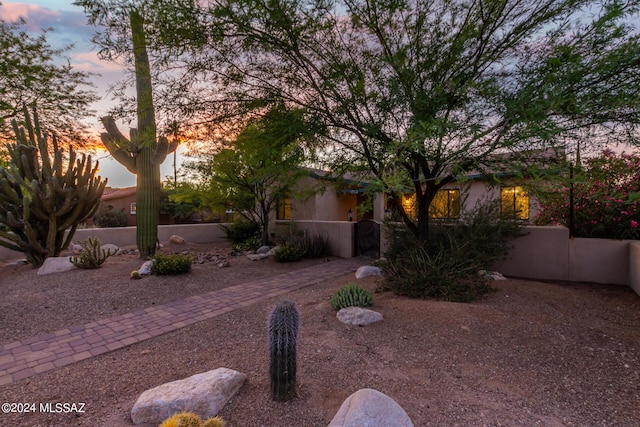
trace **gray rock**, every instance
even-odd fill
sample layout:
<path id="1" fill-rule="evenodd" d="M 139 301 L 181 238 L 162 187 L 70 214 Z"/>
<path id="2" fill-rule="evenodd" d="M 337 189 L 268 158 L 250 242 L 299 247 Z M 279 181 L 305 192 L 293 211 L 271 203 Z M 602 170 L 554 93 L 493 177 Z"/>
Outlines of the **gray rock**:
<path id="1" fill-rule="evenodd" d="M 345 400 L 336 414 L 330 423 L 328 427 L 413 427 L 413 424 L 409 417 L 402 407 L 392 399 L 379 391 L 372 389 L 361 389 L 350 396 Z"/>
<path id="2" fill-rule="evenodd" d="M 336 318 L 343 323 L 359 326 L 366 326 L 379 321 L 383 320 L 382 314 L 371 310 L 360 307 L 347 307 L 338 311 Z"/>
<path id="3" fill-rule="evenodd" d="M 217 264 L 218 268 L 223 268 L 230 267 L 230 262 L 226 260 L 219 263 Z"/>
<path id="4" fill-rule="evenodd" d="M 71 270 L 76 268 L 76 266 L 70 262 L 70 257 L 52 257 L 46 258 L 42 266 L 38 269 L 37 275 L 45 275 L 49 274 L 62 272 Z"/>
<path id="5" fill-rule="evenodd" d="M 138 270 L 138 274 L 141 275 L 150 275 L 152 272 L 152 267 L 154 263 L 154 260 L 148 260 L 147 262 L 146 260 Z"/>
<path id="6" fill-rule="evenodd" d="M 74 253 L 78 253 L 82 251 L 83 250 L 83 246 L 79 244 L 70 243 L 68 250 L 69 250 Z"/>
<path id="7" fill-rule="evenodd" d="M 101 245 L 101 250 L 105 252 L 105 253 L 109 252 L 111 256 L 112 255 L 119 255 L 120 253 L 120 248 L 117 246 L 113 244 L 103 244 L 105 245 Z"/>
<path id="8" fill-rule="evenodd" d="M 218 413 L 243 384 L 246 378 L 245 374 L 226 368 L 219 368 L 214 370 L 194 375 L 184 379 L 175 381 L 147 390 L 140 395 L 133 407 L 131 414 L 131 418 L 134 424 L 140 424 L 145 423 L 158 425 L 177 412 L 185 411 L 192 412 L 205 419 L 216 416 Z"/>
<path id="9" fill-rule="evenodd" d="M 275 246 L 267 253 L 270 255 L 274 255 L 280 248 L 280 246 Z"/>
<path id="10" fill-rule="evenodd" d="M 261 246 L 254 252 L 257 254 L 266 254 L 270 252 L 271 248 L 268 246 Z"/>
<path id="11" fill-rule="evenodd" d="M 355 274 L 357 279 L 360 279 L 369 276 L 381 276 L 382 272 L 380 268 L 379 267 L 371 266 L 362 266 L 357 269 L 357 270 Z"/>
<path id="12" fill-rule="evenodd" d="M 249 254 L 248 253 L 247 258 L 253 261 L 264 259 L 269 257 L 270 255 L 267 253 L 257 254 L 258 253 L 254 254 Z"/>
<path id="13" fill-rule="evenodd" d="M 169 242 L 173 244 L 178 244 L 180 245 L 185 243 L 185 239 L 182 237 L 178 235 L 173 235 L 169 237 Z"/>
<path id="14" fill-rule="evenodd" d="M 500 273 L 495 271 L 481 270 L 478 273 L 480 276 L 489 280 L 508 280 Z"/>

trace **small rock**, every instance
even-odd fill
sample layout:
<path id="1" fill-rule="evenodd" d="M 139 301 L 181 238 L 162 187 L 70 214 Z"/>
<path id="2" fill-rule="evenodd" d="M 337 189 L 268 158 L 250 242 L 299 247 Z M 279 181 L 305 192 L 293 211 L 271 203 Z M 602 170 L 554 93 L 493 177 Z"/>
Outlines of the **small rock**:
<path id="1" fill-rule="evenodd" d="M 217 264 L 218 268 L 221 268 L 230 267 L 230 262 L 228 261 L 224 261 Z"/>
<path id="2" fill-rule="evenodd" d="M 83 246 L 79 244 L 70 243 L 72 244 L 69 245 L 68 251 L 69 250 L 74 253 L 78 253 L 82 252 L 83 248 Z"/>
<path id="3" fill-rule="evenodd" d="M 355 274 L 357 279 L 361 279 L 368 276 L 381 276 L 382 272 L 380 268 L 379 267 L 371 266 L 362 266 L 357 269 L 357 270 Z"/>
<path id="4" fill-rule="evenodd" d="M 398 403 L 386 395 L 374 389 L 361 389 L 352 394 L 344 401 L 328 427 L 413 427 L 413 424 L 408 415 Z"/>
<path id="5" fill-rule="evenodd" d="M 257 254 L 266 254 L 272 249 L 268 246 L 261 246 L 254 252 Z"/>
<path id="6" fill-rule="evenodd" d="M 366 326 L 379 321 L 383 320 L 383 315 L 375 311 L 359 307 L 347 307 L 338 311 L 336 318 L 343 323 L 359 326 Z"/>
<path id="7" fill-rule="evenodd" d="M 152 272 L 152 267 L 154 263 L 154 260 L 148 260 L 147 262 L 146 260 L 138 270 L 138 274 L 141 275 L 150 275 Z"/>
<path id="8" fill-rule="evenodd" d="M 265 253 L 261 254 L 249 254 L 248 253 L 247 258 L 253 261 L 264 259 L 269 257 L 269 254 Z"/>
<path id="9" fill-rule="evenodd" d="M 173 235 L 169 237 L 169 242 L 173 244 L 177 244 L 181 245 L 185 243 L 185 239 L 182 237 L 178 235 Z"/>
<path id="10" fill-rule="evenodd" d="M 481 270 L 478 273 L 480 276 L 489 280 L 508 280 L 500 273 L 495 271 Z"/>
<path id="11" fill-rule="evenodd" d="M 119 247 L 115 245 L 111 244 L 103 244 L 105 245 L 101 245 L 101 251 L 103 251 L 106 253 L 110 253 L 110 255 L 119 255 L 121 252 Z"/>
<path id="12" fill-rule="evenodd" d="M 158 425 L 177 412 L 185 411 L 192 412 L 203 418 L 214 417 L 224 406 L 243 384 L 246 378 L 245 374 L 226 368 L 219 368 L 214 370 L 195 375 L 181 380 L 173 381 L 145 391 L 138 398 L 131 412 L 131 418 L 134 424 L 140 424 L 145 423 Z"/>
<path id="13" fill-rule="evenodd" d="M 77 267 L 70 261 L 70 257 L 50 257 L 46 258 L 43 264 L 39 269 L 36 275 L 44 275 L 72 270 Z"/>

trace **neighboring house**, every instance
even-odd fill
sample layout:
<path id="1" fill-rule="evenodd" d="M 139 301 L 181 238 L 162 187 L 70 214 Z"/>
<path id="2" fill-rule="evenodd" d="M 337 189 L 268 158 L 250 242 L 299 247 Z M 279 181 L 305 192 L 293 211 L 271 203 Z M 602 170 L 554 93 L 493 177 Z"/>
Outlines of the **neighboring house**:
<path id="1" fill-rule="evenodd" d="M 127 226 L 136 226 L 136 187 L 118 188 L 106 187 L 102 196 L 100 210 L 123 210 L 127 216 Z"/>

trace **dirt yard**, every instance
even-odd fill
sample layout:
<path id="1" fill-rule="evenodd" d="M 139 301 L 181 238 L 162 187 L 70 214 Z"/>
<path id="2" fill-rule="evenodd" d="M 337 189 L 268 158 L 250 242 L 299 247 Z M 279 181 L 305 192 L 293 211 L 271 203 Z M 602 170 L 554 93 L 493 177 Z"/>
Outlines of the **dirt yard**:
<path id="1" fill-rule="evenodd" d="M 129 413 L 137 397 L 148 388 L 222 366 L 246 373 L 247 381 L 220 414 L 230 427 L 326 426 L 347 396 L 361 388 L 374 388 L 392 397 L 407 411 L 415 426 L 640 426 L 640 298 L 629 289 L 618 286 L 548 283 L 512 279 L 493 283 L 497 290 L 481 301 L 465 304 L 400 298 L 388 293 L 375 293 L 373 309 L 384 314 L 384 321 L 363 328 L 338 323 L 328 299 L 339 286 L 356 280 L 352 274 L 289 294 L 301 311 L 302 322 L 298 356 L 297 396 L 290 403 L 272 402 L 269 392 L 266 316 L 276 300 L 266 301 L 177 331 L 0 388 L 0 402 L 85 402 L 85 414 L 0 414 L 0 424 L 7 426 L 132 426 Z M 201 264 L 195 264 L 191 273 L 181 276 L 154 276 L 131 281 L 128 274 L 142 263 L 134 254 L 108 258 L 102 268 L 40 276 L 29 266 L 5 262 L 0 268 L 0 343 L 5 344 L 27 337 L 101 319 L 263 277 L 328 261 L 324 259 L 288 264 L 275 263 L 272 259 L 252 262 L 242 256 L 229 256 L 226 248 L 193 245 L 187 248 L 165 246 L 164 252 L 188 250 L 200 254 Z M 357 282 L 373 292 L 376 286 L 375 279 L 367 278 Z M 220 260 L 229 260 L 230 267 L 218 268 Z"/>

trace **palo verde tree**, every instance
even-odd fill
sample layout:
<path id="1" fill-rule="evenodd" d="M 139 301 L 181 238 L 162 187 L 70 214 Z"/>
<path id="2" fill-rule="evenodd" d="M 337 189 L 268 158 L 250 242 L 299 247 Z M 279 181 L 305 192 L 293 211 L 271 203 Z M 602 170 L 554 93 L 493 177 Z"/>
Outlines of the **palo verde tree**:
<path id="1" fill-rule="evenodd" d="M 25 20 L 10 22 L 0 19 L 0 76 L 0 142 L 9 143 L 13 137 L 11 130 L 11 121 L 15 119 L 22 125 L 22 105 L 37 105 L 39 116 L 45 131 L 57 134 L 60 143 L 73 141 L 76 148 L 81 141 L 83 125 L 80 120 L 92 114 L 89 105 L 97 99 L 95 93 L 88 89 L 91 85 L 88 79 L 92 77 L 91 73 L 74 70 L 65 56 L 72 46 L 57 49 L 52 47 L 47 40 L 49 30 L 43 30 L 38 36 L 27 32 Z"/>
<path id="2" fill-rule="evenodd" d="M 260 100 L 279 100 L 290 107 L 303 108 L 328 126 L 328 152 L 334 163 L 369 170 L 380 191 L 387 191 L 396 202 L 405 191 L 416 193 L 416 218 L 395 203 L 406 225 L 421 242 L 429 236 L 429 207 L 438 190 L 461 174 L 484 168 L 498 153 L 562 146 L 574 131 L 585 128 L 596 129 L 600 139 L 633 135 L 639 122 L 640 68 L 639 32 L 632 26 L 637 22 L 638 2 L 618 0 L 544 0 L 533 2 L 526 0 L 403 0 L 397 1 L 369 0 L 220 0 L 199 10 L 205 18 L 190 23 L 208 37 L 208 43 L 180 40 L 182 65 L 190 72 L 179 74 L 183 99 L 191 88 L 194 98 L 204 80 L 224 93 L 230 108 L 240 110 Z M 197 1 L 179 1 L 193 8 Z"/>
<path id="3" fill-rule="evenodd" d="M 260 227 L 262 244 L 267 244 L 269 239 L 269 219 L 278 201 L 293 196 L 295 183 L 308 172 L 301 167 L 305 157 L 302 141 L 312 141 L 315 136 L 315 125 L 305 122 L 305 112 L 301 110 L 287 110 L 281 104 L 271 108 L 260 118 L 252 119 L 238 135 L 232 147 L 224 149 L 213 155 L 211 160 L 195 164 L 195 169 L 205 181 L 200 197 L 208 206 L 234 210 Z"/>
<path id="4" fill-rule="evenodd" d="M 57 256 L 69 245 L 79 224 L 92 217 L 99 206 L 101 197 L 107 181 L 96 175 L 98 164 L 93 165 L 90 156 L 83 155 L 78 160 L 72 146 L 66 154 L 58 145 L 55 135 L 51 138 L 52 146 L 51 158 L 48 136 L 42 132 L 38 117 L 34 110 L 32 123 L 26 106 L 24 111 L 26 130 L 18 127 L 17 120 L 12 120 L 17 142 L 7 145 L 10 161 L 8 165 L 0 167 L 0 226 L 0 246 L 24 253 L 30 263 L 35 267 L 41 266 L 47 256 Z"/>
<path id="5" fill-rule="evenodd" d="M 92 22 L 105 23 L 114 22 L 121 24 L 121 13 L 128 15 L 128 30 L 124 30 L 124 34 L 130 34 L 132 45 L 118 45 L 119 54 L 132 52 L 136 81 L 137 119 L 138 127 L 130 131 L 129 140 L 119 131 L 112 116 L 102 117 L 102 122 L 107 132 L 101 134 L 102 141 L 111 155 L 137 177 L 136 190 L 136 241 L 141 258 L 152 257 L 156 251 L 161 192 L 160 166 L 168 154 L 176 150 L 178 143 L 175 139 L 171 143 L 164 137 L 157 138 L 157 133 L 153 99 L 150 65 L 147 49 L 143 16 L 136 7 L 124 7 L 116 11 L 117 16 L 113 19 L 102 9 L 90 17 Z M 123 31 L 122 27 L 112 26 L 111 31 Z"/>

